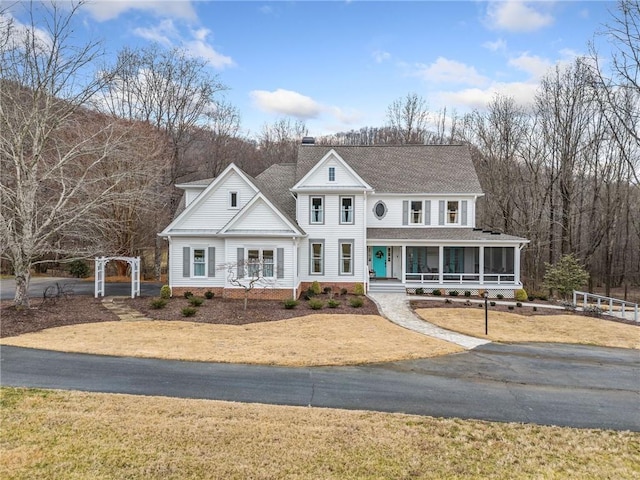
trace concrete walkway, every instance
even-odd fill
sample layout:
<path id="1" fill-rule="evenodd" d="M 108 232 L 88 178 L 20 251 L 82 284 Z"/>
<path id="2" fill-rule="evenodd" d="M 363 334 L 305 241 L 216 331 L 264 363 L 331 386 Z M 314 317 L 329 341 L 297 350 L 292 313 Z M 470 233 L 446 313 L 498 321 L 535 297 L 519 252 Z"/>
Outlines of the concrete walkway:
<path id="1" fill-rule="evenodd" d="M 367 296 L 376 303 L 382 315 L 389 320 L 398 325 L 422 334 L 447 341 L 461 346 L 467 349 L 472 349 L 485 344 L 492 343 L 488 340 L 469 336 L 450 331 L 434 325 L 423 320 L 416 315 L 409 306 L 409 296 L 402 293 L 373 293 L 369 292 Z"/>

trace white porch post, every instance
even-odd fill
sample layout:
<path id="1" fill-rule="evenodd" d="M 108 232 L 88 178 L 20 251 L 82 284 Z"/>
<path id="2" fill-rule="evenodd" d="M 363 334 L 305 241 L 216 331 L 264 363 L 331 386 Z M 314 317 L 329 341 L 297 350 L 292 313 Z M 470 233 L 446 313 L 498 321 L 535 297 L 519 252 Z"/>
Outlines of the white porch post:
<path id="1" fill-rule="evenodd" d="M 480 246 L 479 257 L 479 282 L 481 285 L 484 284 L 484 246 Z"/>
<path id="2" fill-rule="evenodd" d="M 292 297 L 295 301 L 296 297 L 296 288 L 298 280 L 298 242 L 296 237 L 292 237 L 292 242 L 293 246 L 292 251 L 292 261 L 293 265 L 292 278 Z"/>
<path id="3" fill-rule="evenodd" d="M 521 251 L 524 247 L 524 244 L 522 244 L 518 246 L 518 248 L 514 247 L 514 279 L 517 284 L 521 284 L 520 275 L 520 265 Z"/>
<path id="4" fill-rule="evenodd" d="M 406 245 L 403 244 L 401 248 L 401 267 L 402 271 L 401 280 L 404 285 L 406 282 Z"/>
<path id="5" fill-rule="evenodd" d="M 439 248 L 439 264 L 438 268 L 439 272 L 439 284 L 443 284 L 443 280 L 444 262 L 444 246 L 440 245 Z"/>

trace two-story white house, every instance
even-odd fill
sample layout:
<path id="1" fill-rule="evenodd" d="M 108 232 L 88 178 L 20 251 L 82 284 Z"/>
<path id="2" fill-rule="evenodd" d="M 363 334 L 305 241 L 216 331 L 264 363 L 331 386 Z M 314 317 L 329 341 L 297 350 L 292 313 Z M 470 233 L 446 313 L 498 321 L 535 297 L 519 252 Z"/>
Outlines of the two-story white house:
<path id="1" fill-rule="evenodd" d="M 368 289 L 417 289 L 480 293 L 501 294 L 508 298 L 522 285 L 520 279 L 520 254 L 528 239 L 475 228 L 476 201 L 483 195 L 467 146 L 453 145 L 355 146 L 320 146 L 307 139 L 299 148 L 297 163 L 274 165 L 253 179 L 232 163 L 217 178 L 177 185 L 184 190 L 184 208 L 160 235 L 169 240 L 169 284 L 174 295 L 188 290 L 194 293 L 209 290 L 226 297 L 242 296 L 243 289 L 230 283 L 231 277 L 247 280 L 252 274 L 251 265 L 260 265 L 261 287 L 252 292 L 263 298 L 295 298 L 314 281 L 337 290 L 344 287 L 351 291 L 358 282 Z"/>

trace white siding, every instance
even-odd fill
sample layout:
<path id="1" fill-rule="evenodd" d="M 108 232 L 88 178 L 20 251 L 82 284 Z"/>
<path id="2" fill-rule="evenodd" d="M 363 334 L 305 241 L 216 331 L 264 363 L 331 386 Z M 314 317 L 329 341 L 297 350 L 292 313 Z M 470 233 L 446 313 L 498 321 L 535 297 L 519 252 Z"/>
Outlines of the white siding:
<path id="1" fill-rule="evenodd" d="M 196 188 L 186 188 L 185 191 L 185 207 L 192 203 L 197 197 L 201 194 L 205 187 L 194 189 Z"/>
<path id="2" fill-rule="evenodd" d="M 193 287 L 220 287 L 224 286 L 225 280 L 225 272 L 219 269 L 224 262 L 224 239 L 219 239 L 188 237 L 173 237 L 170 244 L 169 259 L 169 279 L 171 288 L 175 286 L 180 287 L 186 286 Z M 215 247 L 216 261 L 216 268 L 215 277 L 183 277 L 183 247 L 198 248 L 206 249 L 209 247 Z"/>
<path id="3" fill-rule="evenodd" d="M 262 199 L 258 199 L 246 212 L 243 212 L 242 217 L 232 224 L 228 232 L 239 231 L 269 231 L 280 232 L 285 231 L 293 233 L 291 229 Z"/>
<path id="4" fill-rule="evenodd" d="M 355 176 L 345 167 L 344 163 L 332 155 L 328 158 L 306 179 L 304 183 L 299 186 L 304 187 L 362 187 L 363 183 L 359 178 Z M 335 181 L 329 182 L 329 167 L 335 168 Z"/>
<path id="5" fill-rule="evenodd" d="M 248 249 L 271 249 L 275 252 L 273 257 L 277 256 L 277 248 L 284 248 L 284 277 L 269 279 L 267 288 L 289 288 L 293 289 L 295 276 L 293 265 L 293 256 L 294 244 L 292 239 L 262 239 L 254 238 L 250 239 L 238 238 L 228 238 L 226 242 L 226 256 L 228 264 L 233 265 L 237 263 L 237 248 L 244 248 L 244 255 L 246 261 Z M 278 259 L 274 257 L 274 272 L 278 263 Z M 259 285 L 255 288 L 261 288 L 265 285 Z M 227 283 L 227 288 L 234 288 Z M 227 274 L 225 271 L 225 279 Z"/>
<path id="6" fill-rule="evenodd" d="M 253 189 L 234 171 L 230 171 L 227 177 L 208 194 L 206 199 L 176 225 L 174 229 L 218 229 L 223 227 L 255 194 Z M 234 191 L 238 193 L 238 208 L 229 208 L 229 192 Z"/>
<path id="7" fill-rule="evenodd" d="M 309 195 L 299 193 L 298 202 L 299 225 L 307 232 L 307 237 L 300 240 L 299 257 L 300 280 L 306 282 L 317 280 L 321 282 L 363 282 L 366 262 L 366 249 L 364 237 L 364 198 L 363 194 L 347 196 L 354 196 L 354 224 L 346 225 L 340 223 L 340 194 L 324 194 L 324 225 L 309 224 Z M 354 240 L 353 263 L 354 275 L 339 275 L 339 240 Z M 324 275 L 310 275 L 309 239 L 324 241 Z"/>
<path id="8" fill-rule="evenodd" d="M 475 227 L 475 201 L 473 196 L 447 197 L 442 197 L 426 195 L 419 196 L 413 195 L 399 196 L 395 195 L 373 194 L 368 198 L 367 205 L 367 226 L 371 228 L 394 228 L 406 226 L 407 227 L 442 227 L 443 225 L 439 225 L 439 202 L 450 200 L 467 201 L 467 225 L 457 225 L 461 228 L 470 228 Z M 403 225 L 403 201 L 411 201 L 413 200 L 430 200 L 430 225 L 424 225 L 424 218 L 425 212 L 423 211 L 423 225 Z M 374 213 L 374 207 L 378 201 L 384 202 L 387 208 L 387 213 L 382 219 L 378 219 Z M 444 225 L 447 227 L 458 227 L 453 225 Z M 462 208 L 460 203 L 460 216 L 462 213 Z"/>

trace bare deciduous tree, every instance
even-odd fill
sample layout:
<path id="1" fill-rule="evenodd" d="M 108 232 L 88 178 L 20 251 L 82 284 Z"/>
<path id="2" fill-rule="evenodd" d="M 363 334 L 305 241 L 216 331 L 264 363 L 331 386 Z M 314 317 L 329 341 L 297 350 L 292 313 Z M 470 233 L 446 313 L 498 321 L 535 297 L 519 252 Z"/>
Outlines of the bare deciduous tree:
<path id="1" fill-rule="evenodd" d="M 137 176 L 142 176 L 137 163 L 116 169 L 113 158 L 123 159 L 122 153 L 134 148 L 140 139 L 130 137 L 128 125 L 88 110 L 86 106 L 109 78 L 90 78 L 86 73 L 101 54 L 99 44 L 92 42 L 80 45 L 73 43 L 71 21 L 83 3 L 76 3 L 63 8 L 56 3 L 46 5 L 29 3 L 31 23 L 25 27 L 9 19 L 1 25 L 0 40 L 0 169 L 3 173 L 0 188 L 0 238 L 2 257 L 11 263 L 16 278 L 15 306 L 29 307 L 28 291 L 31 267 L 49 256 L 85 256 L 94 254 L 104 246 L 112 231 L 115 219 L 104 216 L 105 209 L 140 201 L 141 191 L 134 188 L 119 188 Z M 43 9 L 44 25 L 42 29 L 36 22 L 34 9 Z"/>
<path id="2" fill-rule="evenodd" d="M 408 93 L 405 97 L 397 99 L 387 108 L 387 120 L 394 134 L 395 139 L 395 143 L 406 144 L 416 144 L 425 143 L 425 135 L 429 119 L 429 112 L 426 100 L 415 93 Z"/>
<path id="3" fill-rule="evenodd" d="M 274 273 L 273 257 L 270 262 L 264 259 L 259 258 L 251 259 L 251 258 L 246 261 L 228 263 L 221 266 L 220 269 L 226 271 L 227 277 L 227 281 L 233 286 L 242 288 L 244 292 L 244 296 L 243 309 L 246 310 L 248 299 L 252 290 L 258 287 L 265 288 L 273 288 L 277 282 Z"/>

